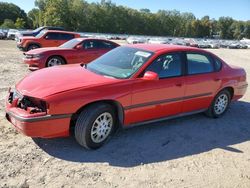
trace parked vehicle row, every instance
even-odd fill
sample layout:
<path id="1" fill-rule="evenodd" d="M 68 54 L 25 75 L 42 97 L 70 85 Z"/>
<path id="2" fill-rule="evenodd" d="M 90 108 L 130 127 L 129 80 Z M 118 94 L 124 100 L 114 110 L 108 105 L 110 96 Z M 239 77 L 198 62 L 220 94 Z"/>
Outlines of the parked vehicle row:
<path id="1" fill-rule="evenodd" d="M 155 44 L 165 44 L 178 45 L 195 47 L 202 48 L 215 48 L 213 49 L 220 48 L 239 49 L 246 49 L 249 47 L 250 43 L 250 42 L 238 41 L 234 40 L 230 40 L 204 39 L 181 38 L 176 38 L 156 37 L 146 38 L 148 37 L 128 37 L 126 41 L 130 44 L 144 43 Z"/>
<path id="2" fill-rule="evenodd" d="M 231 101 L 239 100 L 245 93 L 247 88 L 246 73 L 242 68 L 230 66 L 214 54 L 201 49 L 177 45 L 157 44 L 133 44 L 120 47 L 112 42 L 100 39 L 83 39 L 75 38 L 56 48 L 44 48 L 32 50 L 24 54 L 26 63 L 41 68 L 51 65 L 52 67 L 36 71 L 28 75 L 17 84 L 14 88 L 9 90 L 6 102 L 6 119 L 13 124 L 17 130 L 30 137 L 51 138 L 69 136 L 72 131 L 77 142 L 84 147 L 90 149 L 97 149 L 107 142 L 119 127 L 125 128 L 202 112 L 213 118 L 221 117 L 227 110 Z M 79 63 L 81 60 L 81 64 L 54 66 L 71 62 Z M 40 35 L 44 37 L 41 41 L 46 39 L 46 34 L 56 31 L 47 31 Z"/>
<path id="3" fill-rule="evenodd" d="M 83 37 L 92 38 L 104 39 L 109 40 L 125 40 L 130 44 L 146 43 L 157 44 L 168 44 L 188 46 L 202 48 L 219 48 L 240 49 L 246 49 L 250 47 L 250 41 L 244 40 L 239 41 L 235 40 L 230 40 L 208 39 L 185 38 L 164 37 L 140 36 L 117 35 L 103 34 L 95 33 L 77 33 Z M 8 31 L 4 32 L 0 30 L 0 39 L 14 39 L 14 37 L 16 41 L 19 41 L 21 37 L 29 36 L 37 36 L 40 32 L 45 31 L 51 30 L 64 31 L 64 28 L 60 27 L 48 26 L 43 26 L 31 31 L 20 31 L 11 29 Z M 8 35 L 5 34 L 8 33 Z"/>

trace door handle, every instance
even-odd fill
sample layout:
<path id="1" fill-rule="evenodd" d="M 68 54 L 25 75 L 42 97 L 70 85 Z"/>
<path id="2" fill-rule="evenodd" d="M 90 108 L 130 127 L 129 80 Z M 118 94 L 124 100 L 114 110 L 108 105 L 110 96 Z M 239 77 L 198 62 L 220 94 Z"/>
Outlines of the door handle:
<path id="1" fill-rule="evenodd" d="M 175 84 L 177 87 L 181 87 L 182 85 L 182 83 L 177 83 Z"/>

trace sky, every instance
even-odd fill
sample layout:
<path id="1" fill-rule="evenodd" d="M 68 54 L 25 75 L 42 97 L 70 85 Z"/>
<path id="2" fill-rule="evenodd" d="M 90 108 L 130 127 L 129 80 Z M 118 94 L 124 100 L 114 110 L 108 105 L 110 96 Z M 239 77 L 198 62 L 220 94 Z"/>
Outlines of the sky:
<path id="1" fill-rule="evenodd" d="M 160 9 L 171 10 L 175 9 L 181 12 L 190 12 L 194 14 L 198 19 L 206 15 L 211 16 L 209 17 L 217 19 L 222 16 L 229 16 L 237 20 L 244 20 L 242 21 L 250 20 L 250 0 L 146 0 L 113 0 L 111 1 L 117 5 L 123 5 L 132 8 L 137 9 L 146 8 L 151 10 L 151 12 L 156 12 Z M 34 0 L 0 0 L 0 2 L 7 2 L 14 3 L 27 12 L 33 8 L 34 8 Z M 87 2 L 101 2 L 96 0 L 87 0 Z"/>

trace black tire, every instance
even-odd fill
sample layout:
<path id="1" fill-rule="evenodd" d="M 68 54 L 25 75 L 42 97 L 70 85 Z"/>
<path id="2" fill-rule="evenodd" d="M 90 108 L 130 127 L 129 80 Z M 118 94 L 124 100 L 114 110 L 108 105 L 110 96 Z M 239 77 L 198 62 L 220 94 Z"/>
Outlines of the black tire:
<path id="1" fill-rule="evenodd" d="M 218 118 L 220 117 L 227 111 L 231 101 L 231 93 L 227 90 L 223 90 L 219 92 L 215 97 L 213 101 L 208 109 L 205 113 L 208 117 L 214 118 Z M 216 108 L 215 106 L 219 97 L 223 96 L 222 95 L 226 96 L 228 100 L 227 104 L 225 108 L 222 112 L 223 113 L 217 113 L 215 109 Z"/>
<path id="2" fill-rule="evenodd" d="M 27 47 L 27 51 L 29 51 L 35 49 L 40 48 L 40 46 L 36 44 L 31 44 Z"/>
<path id="3" fill-rule="evenodd" d="M 114 110 L 111 105 L 102 103 L 99 103 L 89 106 L 80 113 L 77 119 L 75 126 L 75 131 L 74 129 L 76 141 L 82 146 L 88 149 L 97 149 L 107 142 L 114 132 L 116 124 L 116 118 Z M 110 132 L 108 133 L 106 138 L 102 141 L 98 143 L 94 142 L 91 135 L 91 130 L 92 130 L 94 126 L 94 122 L 104 113 L 108 113 L 112 116 L 113 120 L 112 126 Z"/>
<path id="4" fill-rule="evenodd" d="M 64 59 L 62 57 L 58 56 L 51 56 L 53 57 L 49 57 L 46 63 L 46 67 L 51 67 L 53 66 L 49 66 L 49 62 L 53 59 L 58 60 L 56 61 L 60 62 L 60 65 L 65 65 L 66 63 Z"/>

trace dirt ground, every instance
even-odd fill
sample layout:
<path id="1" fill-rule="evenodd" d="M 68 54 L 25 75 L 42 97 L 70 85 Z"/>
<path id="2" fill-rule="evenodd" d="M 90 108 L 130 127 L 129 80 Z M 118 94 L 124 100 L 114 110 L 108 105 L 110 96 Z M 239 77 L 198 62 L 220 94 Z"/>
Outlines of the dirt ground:
<path id="1" fill-rule="evenodd" d="M 88 151 L 79 146 L 73 138 L 45 139 L 32 139 L 16 132 L 11 124 L 4 119 L 4 102 L 8 87 L 13 85 L 25 75 L 29 73 L 27 66 L 22 63 L 22 54 L 15 46 L 15 41 L 0 41 L 0 187 L 118 187 L 190 187 L 250 187 L 250 88 L 245 96 L 238 102 L 234 102 L 224 117 L 217 119 L 210 119 L 201 114 L 130 129 L 118 132 L 108 144 L 96 151 Z M 231 64 L 242 66 L 248 73 L 248 79 L 250 83 L 250 50 L 237 50 L 220 49 L 212 51 Z"/>

